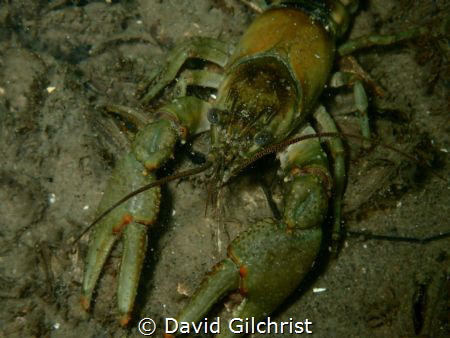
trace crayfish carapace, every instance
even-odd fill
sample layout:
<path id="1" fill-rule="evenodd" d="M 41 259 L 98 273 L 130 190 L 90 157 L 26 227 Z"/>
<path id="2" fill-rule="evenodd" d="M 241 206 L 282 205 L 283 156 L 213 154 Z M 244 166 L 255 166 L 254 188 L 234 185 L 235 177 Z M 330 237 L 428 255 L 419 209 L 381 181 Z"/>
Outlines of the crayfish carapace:
<path id="1" fill-rule="evenodd" d="M 152 121 L 142 126 L 137 134 L 130 151 L 117 165 L 97 211 L 101 214 L 127 193 L 156 181 L 155 171 L 173 157 L 175 144 L 210 129 L 211 149 L 204 167 L 213 170 L 214 189 L 218 189 L 253 160 L 294 138 L 306 138 L 301 142 L 291 144 L 278 154 L 285 189 L 282 220 L 265 219 L 251 225 L 230 244 L 227 258 L 216 265 L 178 317 L 178 321 L 195 322 L 203 318 L 215 303 L 228 293 L 238 290 L 243 299 L 233 316 L 262 318 L 273 312 L 297 287 L 315 262 L 322 240 L 322 225 L 331 205 L 334 218 L 334 232 L 338 232 L 340 225 L 341 202 L 346 176 L 343 144 L 339 138 L 304 137 L 310 135 L 338 134 L 331 116 L 316 102 L 330 79 L 335 56 L 375 43 L 387 44 L 422 33 L 419 29 L 406 35 L 351 41 L 337 49 L 336 41 L 346 32 L 351 16 L 357 8 L 357 1 L 345 0 L 311 1 L 275 1 L 251 24 L 232 53 L 228 44 L 209 38 L 195 38 L 176 48 L 169 56 L 166 64 L 148 80 L 142 103 L 147 103 L 178 76 L 179 97 L 158 109 Z M 83 285 L 83 306 L 89 308 L 93 292 L 105 261 L 114 243 L 122 232 L 124 244 L 119 278 L 118 303 L 122 324 L 126 325 L 130 319 L 147 245 L 147 228 L 156 221 L 160 203 L 160 188 L 154 187 L 135 196 L 111 211 L 97 223 L 91 238 Z M 367 100 L 360 77 L 351 73 L 346 79 L 355 86 L 355 101 L 362 118 L 363 136 L 369 133 L 366 114 Z M 186 87 L 192 85 L 217 89 L 217 99 L 210 103 L 186 94 Z M 192 58 L 201 59 L 224 68 L 221 73 L 200 69 L 180 71 L 186 60 Z M 322 147 L 325 143 L 333 160 L 331 164 Z M 309 122 L 313 118 L 318 132 Z M 228 337 L 231 333 L 225 330 L 221 334 Z"/>

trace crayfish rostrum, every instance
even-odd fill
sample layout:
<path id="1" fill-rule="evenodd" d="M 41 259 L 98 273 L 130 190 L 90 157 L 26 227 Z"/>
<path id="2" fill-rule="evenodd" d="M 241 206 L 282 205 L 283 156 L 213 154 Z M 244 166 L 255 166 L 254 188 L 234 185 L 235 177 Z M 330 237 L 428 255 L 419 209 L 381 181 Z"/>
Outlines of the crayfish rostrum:
<path id="1" fill-rule="evenodd" d="M 277 152 L 284 184 L 284 199 L 281 219 L 269 218 L 253 223 L 230 244 L 227 258 L 216 265 L 178 317 L 179 322 L 196 322 L 205 317 L 215 303 L 230 292 L 239 291 L 243 300 L 235 310 L 234 317 L 260 319 L 271 314 L 298 286 L 315 262 L 322 242 L 322 226 L 331 205 L 335 232 L 339 233 L 342 195 L 346 176 L 343 144 L 337 136 L 337 128 L 324 107 L 318 104 L 318 98 L 332 77 L 334 85 L 350 84 L 354 86 L 356 105 L 361 116 L 362 134 L 368 137 L 367 102 L 362 79 L 355 73 L 339 72 L 337 77 L 331 74 L 336 54 L 345 54 L 368 45 L 391 43 L 423 33 L 420 29 L 397 35 L 350 41 L 337 48 L 337 42 L 346 32 L 352 15 L 357 9 L 357 1 L 347 0 L 312 1 L 311 0 L 272 1 L 249 27 L 234 50 L 226 43 L 210 38 L 194 38 L 174 49 L 168 57 L 166 65 L 153 74 L 143 87 L 146 92 L 142 99 L 143 105 L 148 103 L 177 77 L 180 96 L 159 108 L 149 123 L 143 123 L 133 142 L 132 149 L 116 166 L 98 210 L 99 216 L 129 192 L 156 181 L 156 170 L 173 157 L 176 144 L 210 129 L 211 141 L 210 152 L 201 170 L 210 170 L 209 192 L 214 194 L 255 160 L 267 154 Z M 147 246 L 147 229 L 156 221 L 160 204 L 160 188 L 156 186 L 129 199 L 109 212 L 97 223 L 91 238 L 83 285 L 83 306 L 89 308 L 93 292 L 103 266 L 115 241 L 122 237 L 124 243 L 118 285 L 118 305 L 123 326 L 129 322 Z M 217 89 L 214 100 L 207 101 L 186 94 L 188 85 Z M 184 69 L 185 60 L 196 58 L 221 67 L 221 72 L 204 69 Z M 332 162 L 323 149 L 324 144 L 328 149 Z M 224 329 L 221 334 L 228 336 L 232 333 Z M 312 118 L 315 122 L 315 128 L 309 123 Z"/>

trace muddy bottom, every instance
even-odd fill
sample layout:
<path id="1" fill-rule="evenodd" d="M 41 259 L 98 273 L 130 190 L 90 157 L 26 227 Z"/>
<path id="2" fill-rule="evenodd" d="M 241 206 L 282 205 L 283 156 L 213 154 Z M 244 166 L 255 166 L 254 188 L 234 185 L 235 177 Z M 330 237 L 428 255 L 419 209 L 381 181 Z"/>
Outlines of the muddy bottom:
<path id="1" fill-rule="evenodd" d="M 89 234 L 72 244 L 92 220 L 112 169 L 128 147 L 126 139 L 118 133 L 120 123 L 100 108 L 106 103 L 139 106 L 135 91 L 140 80 L 164 61 L 168 50 L 191 36 L 210 36 L 235 43 L 256 14 L 238 0 L 157 1 L 153 0 L 105 1 L 58 0 L 48 1 L 19 0 L 0 2 L 0 251 L 0 337 L 31 336 L 78 337 L 140 336 L 136 324 L 141 317 L 152 317 L 159 328 L 155 335 L 161 337 L 164 318 L 176 316 L 210 268 L 226 254 L 226 248 L 231 239 L 249 224 L 273 215 L 256 174 L 249 172 L 223 190 L 221 208 L 205 212 L 207 196 L 205 179 L 202 175 L 172 183 L 165 187 L 160 220 L 149 232 L 150 243 L 132 323 L 128 329 L 119 328 L 116 305 L 117 274 L 122 245 L 117 245 L 102 274 L 90 313 L 84 313 L 79 302 Z M 449 40 L 428 35 L 423 38 L 393 47 L 368 49 L 355 56 L 383 93 L 370 93 L 370 114 L 373 136 L 412 156 L 415 160 L 382 146 L 363 150 L 358 139 L 347 139 L 348 180 L 342 217 L 347 231 L 390 236 L 422 238 L 450 231 L 449 140 Z M 352 236 L 348 234 L 337 257 L 324 257 L 312 279 L 271 317 L 276 321 L 312 321 L 310 328 L 317 337 L 449 336 L 450 250 L 448 238 L 420 244 Z M 360 10 L 350 33 L 354 37 L 373 32 L 388 33 L 428 24 L 437 30 L 450 9 L 447 1 L 402 1 L 372 0 Z M 355 114 L 351 88 L 326 92 L 321 100 L 328 108 L 343 132 L 359 134 L 359 123 Z M 192 166 L 189 157 L 181 150 L 173 171 Z M 192 145 L 198 152 L 207 149 L 205 136 Z M 285 333 L 258 335 L 254 337 L 292 336 Z M 282 199 L 275 183 L 273 195 L 276 201 Z"/>

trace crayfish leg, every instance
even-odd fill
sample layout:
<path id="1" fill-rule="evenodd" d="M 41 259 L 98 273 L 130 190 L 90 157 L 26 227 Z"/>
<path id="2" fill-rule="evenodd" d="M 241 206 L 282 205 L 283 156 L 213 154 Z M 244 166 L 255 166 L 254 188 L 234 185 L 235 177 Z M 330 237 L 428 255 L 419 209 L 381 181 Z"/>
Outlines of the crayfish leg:
<path id="1" fill-rule="evenodd" d="M 339 87 L 347 85 L 351 85 L 353 87 L 353 91 L 354 101 L 357 112 L 359 116 L 362 136 L 367 139 L 371 139 L 370 122 L 369 124 L 368 108 L 369 104 L 365 87 L 364 79 L 360 75 L 349 72 L 338 72 L 333 75 L 331 82 L 331 87 Z M 367 141 L 363 141 L 363 147 L 367 150 L 371 144 Z"/>
<path id="2" fill-rule="evenodd" d="M 414 39 L 427 34 L 430 34 L 430 30 L 426 27 L 415 27 L 415 28 L 394 34 L 388 35 L 383 35 L 375 34 L 363 36 L 353 39 L 347 41 L 339 46 L 338 53 L 342 56 L 348 55 L 362 49 L 367 48 L 374 46 L 383 46 L 395 44 Z"/>
<path id="3" fill-rule="evenodd" d="M 332 191 L 333 195 L 333 218 L 332 241 L 332 253 L 336 254 L 340 245 L 341 234 L 343 229 L 342 222 L 342 201 L 345 188 L 346 180 L 345 149 L 342 140 L 339 138 L 334 137 L 325 139 L 324 141 L 327 145 L 332 158 L 333 168 L 332 167 L 333 187 Z M 314 117 L 318 124 L 318 128 L 320 132 L 326 132 L 337 133 L 339 132 L 333 119 L 322 105 L 314 112 Z"/>
<path id="4" fill-rule="evenodd" d="M 228 44 L 212 38 L 200 37 L 202 38 L 192 38 L 171 51 L 167 58 L 167 63 L 160 68 L 158 72 L 152 74 L 151 78 L 149 78 L 143 81 L 138 91 L 144 94 L 141 101 L 144 104 L 149 103 L 158 93 L 175 79 L 181 68 L 188 59 L 200 59 L 209 61 L 222 67 L 224 67 L 229 58 L 229 48 Z"/>

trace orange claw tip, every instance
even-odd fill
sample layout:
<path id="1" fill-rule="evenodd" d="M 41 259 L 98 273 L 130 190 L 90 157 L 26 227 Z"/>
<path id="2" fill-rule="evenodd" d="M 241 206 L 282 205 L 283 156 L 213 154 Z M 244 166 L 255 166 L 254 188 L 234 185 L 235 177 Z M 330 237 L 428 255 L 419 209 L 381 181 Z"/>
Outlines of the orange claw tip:
<path id="1" fill-rule="evenodd" d="M 131 319 L 131 315 L 128 313 L 129 314 L 125 314 L 120 317 L 120 326 L 124 327 L 128 325 Z"/>
<path id="2" fill-rule="evenodd" d="M 87 297 L 83 295 L 80 299 L 80 303 L 82 307 L 85 311 L 89 311 L 90 307 L 90 302 Z"/>
<path id="3" fill-rule="evenodd" d="M 248 268 L 246 266 L 242 265 L 239 269 L 239 275 L 243 278 L 245 278 L 248 274 Z"/>

